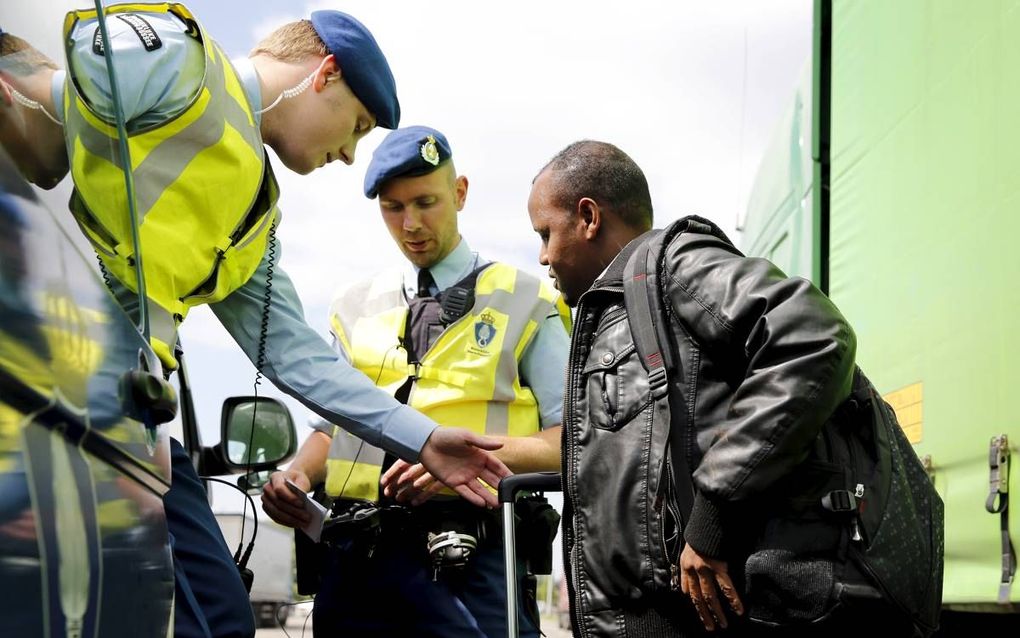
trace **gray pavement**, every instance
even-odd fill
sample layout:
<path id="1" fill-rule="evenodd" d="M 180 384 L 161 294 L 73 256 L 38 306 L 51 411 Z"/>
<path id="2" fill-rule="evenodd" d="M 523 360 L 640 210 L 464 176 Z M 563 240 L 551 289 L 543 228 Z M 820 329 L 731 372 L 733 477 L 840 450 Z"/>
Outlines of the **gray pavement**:
<path id="1" fill-rule="evenodd" d="M 285 628 L 268 628 L 256 630 L 256 638 L 312 638 L 312 624 L 310 616 L 305 624 L 306 614 L 304 608 L 310 609 L 310 604 L 298 605 L 288 619 Z M 556 617 L 542 617 L 542 628 L 547 638 L 572 638 L 569 629 L 558 628 Z"/>

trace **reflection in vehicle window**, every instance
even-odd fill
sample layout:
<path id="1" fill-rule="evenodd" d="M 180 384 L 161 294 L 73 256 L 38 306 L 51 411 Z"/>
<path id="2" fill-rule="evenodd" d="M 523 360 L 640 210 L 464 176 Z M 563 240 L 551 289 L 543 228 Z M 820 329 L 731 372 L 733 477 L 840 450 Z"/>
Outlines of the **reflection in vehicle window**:
<path id="1" fill-rule="evenodd" d="M 107 271 L 116 254 L 136 266 L 142 258 L 134 248 L 137 235 L 131 172 L 123 170 L 128 163 L 126 138 L 122 134 L 126 120 L 120 97 L 122 81 L 115 81 L 114 52 L 103 50 L 102 27 L 97 17 L 107 9 L 101 1 L 92 7 L 63 16 L 37 13 L 21 23 L 33 33 L 46 34 L 41 45 L 11 30 L 0 34 L 0 77 L 5 105 L 0 114 L 0 142 L 13 159 L 24 177 L 41 188 L 52 189 L 69 173 L 80 178 L 88 173 L 90 180 L 79 179 L 71 201 L 75 219 L 98 253 L 100 266 Z M 118 299 L 137 316 L 140 330 L 144 329 L 144 283 L 133 276 L 123 278 L 132 290 L 119 291 Z M 79 42 L 59 51 L 52 46 L 51 34 L 60 34 L 60 42 L 70 42 L 67 36 L 89 34 L 87 48 Z M 102 197 L 82 198 L 81 183 L 102 190 Z M 19 21 L 4 20 L 8 29 Z"/>
<path id="2" fill-rule="evenodd" d="M 99 69 L 81 86 L 67 68 L 62 34 L 78 20 L 21 6 L 18 15 L 3 16 L 0 40 L 0 310 L 0 528 L 0 617 L 4 617 L 4 636 L 113 635 L 166 636 L 169 626 L 175 582 L 162 497 L 170 486 L 169 445 L 166 429 L 155 426 L 148 409 L 135 400 L 131 375 L 150 369 L 159 374 L 159 362 L 125 310 L 141 309 L 139 285 L 120 286 L 116 300 L 107 288 L 116 284 L 105 271 L 106 283 L 97 275 L 96 243 L 107 227 L 125 228 L 128 241 L 108 241 L 112 253 L 133 256 L 131 203 L 126 184 L 124 138 L 116 132 L 119 103 L 110 93 L 114 85 L 105 69 Z M 107 212 L 100 225 L 92 209 L 67 213 L 72 183 L 70 179 L 109 167 L 100 208 Z M 68 137 L 68 116 L 77 102 L 63 98 L 80 92 L 94 104 L 107 103 L 106 111 L 74 111 L 90 121 L 95 136 Z M 97 15 L 100 5 L 80 14 Z"/>

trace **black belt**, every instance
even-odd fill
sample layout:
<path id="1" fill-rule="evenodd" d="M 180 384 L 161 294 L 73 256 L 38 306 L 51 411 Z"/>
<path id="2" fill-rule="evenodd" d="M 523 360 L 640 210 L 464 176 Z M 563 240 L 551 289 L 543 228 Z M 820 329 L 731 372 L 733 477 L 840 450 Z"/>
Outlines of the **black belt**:
<path id="1" fill-rule="evenodd" d="M 479 544 L 487 542 L 502 542 L 502 526 L 499 512 L 478 507 L 459 499 L 455 500 L 433 500 L 414 507 L 408 507 L 389 502 L 377 503 L 340 499 L 335 502 L 332 509 L 334 520 L 344 520 L 324 530 L 324 538 L 328 543 L 331 537 L 345 540 L 369 530 L 373 532 L 379 540 L 423 540 L 428 534 L 451 531 L 468 534 L 478 539 Z"/>

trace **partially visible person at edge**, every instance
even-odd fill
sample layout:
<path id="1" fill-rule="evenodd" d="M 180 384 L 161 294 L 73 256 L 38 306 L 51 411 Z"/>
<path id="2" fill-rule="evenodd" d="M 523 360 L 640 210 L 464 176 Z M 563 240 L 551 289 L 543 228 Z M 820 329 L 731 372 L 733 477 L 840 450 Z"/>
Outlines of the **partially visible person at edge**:
<path id="1" fill-rule="evenodd" d="M 786 277 L 767 260 L 744 257 L 728 243 L 707 232 L 681 232 L 668 245 L 660 271 L 664 298 L 679 331 L 690 336 L 673 350 L 687 376 L 692 475 L 676 476 L 677 484 L 694 484 L 694 508 L 682 531 L 678 584 L 651 587 L 639 575 L 649 550 L 641 545 L 638 521 L 620 515 L 621 504 L 646 501 L 639 470 L 648 448 L 636 435 L 655 415 L 648 404 L 648 376 L 635 350 L 623 295 L 624 265 L 654 221 L 646 176 L 630 157 L 612 144 L 581 140 L 560 151 L 535 177 L 528 202 L 529 219 L 542 242 L 539 259 L 576 313 L 564 409 L 564 544 L 575 636 L 696 636 L 707 630 L 750 631 L 741 597 L 741 561 L 732 553 L 752 526 L 747 505 L 808 454 L 820 427 L 849 393 L 854 368 L 855 336 L 831 301 L 806 280 Z M 835 626 L 829 623 L 809 635 L 824 635 Z M 617 389 L 611 393 L 590 391 L 597 387 Z"/>
<path id="2" fill-rule="evenodd" d="M 331 306 L 329 319 L 336 348 L 347 360 L 398 399 L 443 424 L 461 426 L 495 437 L 504 444 L 495 454 L 514 472 L 559 470 L 564 367 L 567 359 L 569 312 L 553 287 L 511 266 L 486 259 L 473 252 L 458 230 L 458 217 L 468 197 L 468 178 L 457 174 L 447 137 L 433 128 L 414 126 L 391 132 L 375 151 L 365 178 L 365 196 L 378 199 L 382 219 L 407 261 L 402 267 L 385 271 L 340 293 Z M 348 511 L 353 500 L 391 505 L 396 501 L 412 503 L 406 521 L 383 518 L 377 538 L 358 538 L 353 530 L 329 541 L 329 557 L 315 601 L 313 626 L 316 636 L 432 636 L 502 638 L 507 635 L 505 576 L 499 515 L 469 505 L 455 496 L 440 494 L 422 503 L 440 487 L 420 465 L 413 466 L 327 423 L 307 439 L 288 469 L 273 474 L 262 495 L 264 509 L 278 522 L 298 528 L 308 522 L 300 500 L 286 485 L 286 478 L 306 490 L 323 481 L 337 513 Z M 425 534 L 453 529 L 477 539 L 478 545 L 464 568 L 444 567 L 434 581 Z M 519 553 L 520 636 L 539 636 L 535 596 Z M 528 550 L 550 552 L 555 518 L 544 547 Z M 522 526 L 536 522 L 523 510 Z M 385 492 L 380 494 L 380 475 L 387 476 Z M 450 303 L 465 300 L 456 310 Z"/>
<path id="3" fill-rule="evenodd" d="M 105 10 L 132 160 L 145 156 L 133 169 L 153 347 L 168 372 L 176 368 L 177 328 L 193 305 L 207 304 L 253 363 L 259 359 L 263 306 L 269 305 L 262 372 L 276 385 L 325 418 L 409 461 L 418 461 L 472 503 L 495 506 L 495 499 L 478 478 L 492 484 L 509 471 L 486 450 L 498 448 L 499 442 L 462 429 L 444 428 L 385 394 L 343 360 L 307 325 L 293 284 L 279 266 L 277 184 L 263 145 L 270 146 L 290 170 L 304 174 L 335 160 L 353 164 L 357 143 L 376 126 L 396 128 L 400 112 L 393 75 L 372 34 L 351 15 L 323 10 L 277 29 L 244 58 L 229 60 L 183 5 L 112 5 Z M 68 72 L 10 33 L 0 36 L 0 139 L 28 178 L 43 188 L 53 187 L 69 170 L 75 182 L 70 211 L 96 251 L 116 298 L 129 313 L 137 313 L 128 205 L 113 122 L 115 114 L 95 10 L 70 13 L 65 29 Z M 174 551 L 177 584 L 175 634 L 179 636 L 252 636 L 255 626 L 247 596 L 186 451 L 172 440 L 172 488 L 164 500 Z"/>

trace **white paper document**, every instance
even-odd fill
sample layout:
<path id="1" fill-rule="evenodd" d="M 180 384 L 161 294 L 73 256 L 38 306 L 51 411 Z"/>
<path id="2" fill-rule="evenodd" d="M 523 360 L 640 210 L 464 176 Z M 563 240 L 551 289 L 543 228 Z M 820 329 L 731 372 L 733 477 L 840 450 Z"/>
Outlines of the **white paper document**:
<path id="1" fill-rule="evenodd" d="M 303 499 L 305 511 L 309 513 L 311 517 L 310 522 L 301 528 L 304 533 L 315 542 L 319 542 L 327 510 L 324 506 L 311 498 L 311 495 L 305 492 L 298 486 L 288 479 L 286 479 L 286 483 L 293 493 L 297 495 Z"/>

